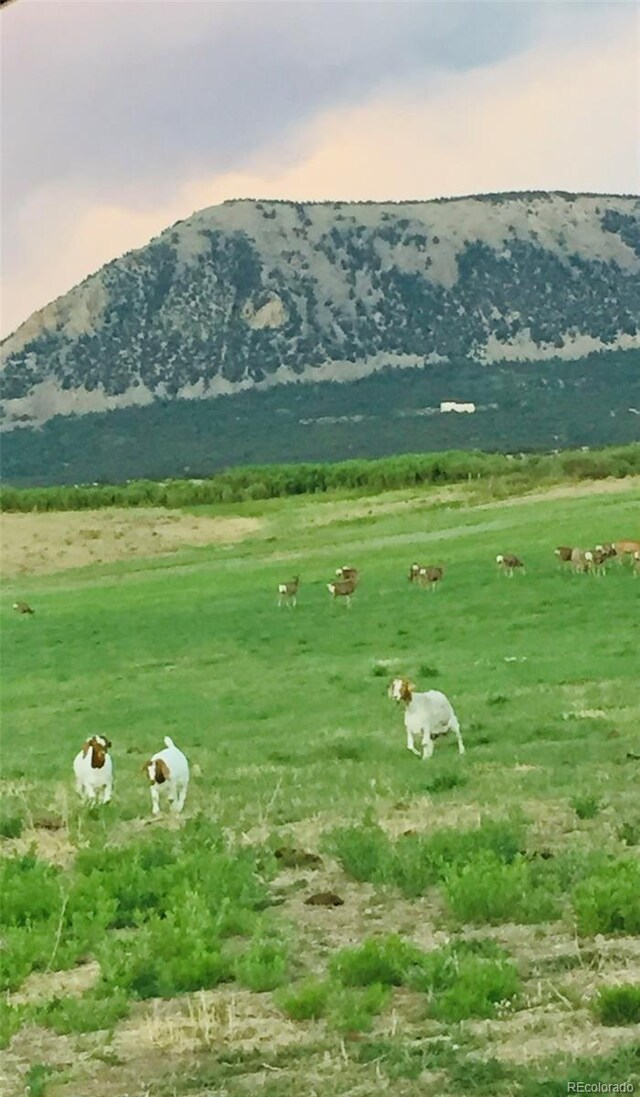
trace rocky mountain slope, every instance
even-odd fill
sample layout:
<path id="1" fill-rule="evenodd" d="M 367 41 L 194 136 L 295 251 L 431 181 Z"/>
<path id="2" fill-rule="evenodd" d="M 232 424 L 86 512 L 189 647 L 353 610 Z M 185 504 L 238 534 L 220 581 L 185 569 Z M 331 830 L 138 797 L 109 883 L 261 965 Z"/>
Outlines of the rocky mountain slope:
<path id="1" fill-rule="evenodd" d="M 157 398 L 206 398 L 291 382 L 352 381 L 388 367 L 413 368 L 463 360 L 486 364 L 509 360 L 577 359 L 595 350 L 640 347 L 640 199 L 620 197 L 533 193 L 396 204 L 306 204 L 242 200 L 207 209 L 173 226 L 143 248 L 117 259 L 32 317 L 3 343 L 3 428 L 41 424 L 56 415 L 81 414 L 152 403 Z"/>

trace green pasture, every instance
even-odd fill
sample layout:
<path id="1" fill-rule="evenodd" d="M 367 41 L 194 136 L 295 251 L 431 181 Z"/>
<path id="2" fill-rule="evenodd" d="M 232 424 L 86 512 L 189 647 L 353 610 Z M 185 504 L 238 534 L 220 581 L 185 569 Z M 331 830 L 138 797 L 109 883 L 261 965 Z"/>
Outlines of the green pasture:
<path id="1" fill-rule="evenodd" d="M 97 957 L 104 980 L 87 1005 L 108 1042 L 150 1006 L 146 1000 L 238 986 L 296 1037 L 260 1052 L 229 1039 L 173 1048 L 161 1065 L 151 1051 L 134 1068 L 152 1097 L 188 1094 L 374 1094 L 392 1087 L 400 1097 L 561 1093 L 566 1079 L 620 1082 L 638 1078 L 637 1020 L 608 1029 L 598 1021 L 595 996 L 604 986 L 637 981 L 639 951 L 629 943 L 640 930 L 638 781 L 640 762 L 640 578 L 615 563 L 603 579 L 561 571 L 552 549 L 638 536 L 640 489 L 603 490 L 468 506 L 462 487 L 449 497 L 432 488 L 343 500 L 284 499 L 202 509 L 202 513 L 256 514 L 263 522 L 256 536 L 237 544 L 7 581 L 2 600 L 2 769 L 4 854 L 26 890 L 10 921 L 9 941 L 24 960 L 7 960 L 6 1053 L 24 1093 L 35 1069 L 40 1092 L 63 1097 L 134 1093 L 125 1052 L 98 1055 L 95 1034 L 72 1013 L 58 1024 L 87 1053 L 80 1074 L 27 1042 L 28 1025 L 54 1026 L 50 995 L 35 1006 L 15 998 L 30 970 L 48 973 Z M 463 956 L 470 987 L 487 978 L 487 1007 L 468 1004 L 463 983 L 451 985 L 422 954 L 399 962 L 397 977 L 363 976 L 364 991 L 345 984 L 331 952 L 395 934 L 429 954 L 427 924 L 442 947 L 476 933 L 506 952 Z M 439 741 L 431 762 L 422 763 L 405 749 L 402 713 L 385 695 L 395 672 L 448 694 L 459 717 L 467 753 L 460 759 L 454 741 Z M 151 843 L 162 865 L 192 858 L 187 893 L 198 908 L 178 908 L 178 876 L 119 923 L 110 898 L 119 856 L 134 859 Z M 167 734 L 185 751 L 195 769 L 180 829 L 166 818 L 147 826 L 151 799 L 140 767 Z M 136 934 L 153 948 L 198 938 L 198 925 L 216 941 L 216 959 L 196 964 L 186 983 L 165 969 L 141 990 L 108 950 L 137 956 Z M 72 757 L 91 733 L 113 740 L 114 802 L 95 813 L 78 808 L 71 780 Z M 520 1011 L 553 1008 L 570 1035 L 521 1063 L 501 1051 Z M 458 837 L 483 822 L 509 827 L 516 843 L 508 857 L 500 846 L 458 851 Z M 350 608 L 332 602 L 325 584 L 346 563 L 360 568 L 361 581 Z M 416 589 L 406 579 L 412 561 L 445 566 L 445 579 L 435 592 Z M 320 855 L 321 869 L 282 869 L 272 852 L 283 844 Z M 301 900 L 316 884 L 340 892 L 343 907 L 309 912 Z M 105 851 L 115 859 L 92 910 L 89 862 Z M 559 958 L 595 974 L 582 984 L 543 980 Z M 54 817 L 53 838 L 67 848 L 49 880 L 43 832 Z M 484 881 L 489 891 L 514 889 L 514 917 L 479 898 Z M 300 574 L 297 608 L 277 608 L 277 584 Z M 493 562 L 497 553 L 518 553 L 527 571 L 507 580 Z M 52 911 L 31 911 L 29 894 L 52 886 Z M 229 925 L 214 920 L 233 877 Z M 459 835 L 451 848 L 428 843 L 442 829 Z M 603 914 L 599 894 L 623 896 L 612 913 Z M 591 969 L 596 934 L 612 944 Z M 31 618 L 11 612 L 16 597 L 35 607 Z M 528 904 L 535 889 L 546 890 L 549 902 Z M 226 863 L 239 855 L 244 880 Z"/>

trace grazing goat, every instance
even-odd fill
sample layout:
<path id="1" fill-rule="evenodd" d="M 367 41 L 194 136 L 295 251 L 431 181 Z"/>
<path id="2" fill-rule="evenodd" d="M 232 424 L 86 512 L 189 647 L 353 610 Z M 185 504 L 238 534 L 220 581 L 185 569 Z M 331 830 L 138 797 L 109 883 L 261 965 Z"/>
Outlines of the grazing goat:
<path id="1" fill-rule="evenodd" d="M 416 582 L 423 587 L 429 587 L 434 591 L 437 585 L 443 578 L 444 572 L 442 567 L 438 566 L 425 566 L 416 564 L 412 564 L 408 576 L 410 582 Z"/>
<path id="2" fill-rule="evenodd" d="M 457 740 L 459 753 L 464 754 L 465 750 L 457 717 L 447 697 L 439 691 L 416 692 L 414 684 L 405 677 L 397 677 L 391 683 L 388 692 L 390 698 L 406 706 L 404 718 L 408 750 L 425 760 L 431 757 L 434 748 L 433 740 L 450 732 L 454 733 Z M 416 748 L 416 740 L 421 744 L 421 751 Z"/>
<path id="3" fill-rule="evenodd" d="M 589 550 L 584 550 L 577 548 L 573 548 L 571 556 L 571 568 L 576 572 L 588 573 L 591 569 L 593 564 L 593 553 Z"/>
<path id="4" fill-rule="evenodd" d="M 566 564 L 571 562 L 573 547 L 561 546 L 553 550 L 560 564 Z"/>
<path id="5" fill-rule="evenodd" d="M 612 556 L 603 549 L 596 548 L 591 551 L 592 572 L 596 576 L 604 576 L 606 573 L 606 563 Z"/>
<path id="6" fill-rule="evenodd" d="M 636 550 L 633 555 L 632 561 L 634 577 L 637 577 L 640 573 L 640 550 Z"/>
<path id="7" fill-rule="evenodd" d="M 623 563 L 624 557 L 629 556 L 633 560 L 635 552 L 640 551 L 640 541 L 636 540 L 625 540 L 621 541 L 615 542 L 611 546 L 619 560 Z"/>
<path id="8" fill-rule="evenodd" d="M 518 569 L 522 569 L 522 574 L 526 574 L 523 563 L 518 557 L 512 554 L 498 554 L 496 557 L 496 562 L 503 571 L 509 578 L 513 577 L 514 571 Z"/>
<path id="9" fill-rule="evenodd" d="M 288 604 L 291 609 L 297 605 L 297 594 L 300 577 L 296 575 L 293 580 L 285 583 L 279 584 L 278 589 L 278 607 L 284 604 Z"/>
<path id="10" fill-rule="evenodd" d="M 21 614 L 27 615 L 31 615 L 35 613 L 32 607 L 30 607 L 27 603 L 22 601 L 18 601 L 13 604 L 13 609 Z"/>
<path id="11" fill-rule="evenodd" d="M 337 578 L 343 580 L 352 580 L 356 587 L 359 580 L 359 570 L 350 566 L 344 566 L 337 569 L 335 573 Z"/>
<path id="12" fill-rule="evenodd" d="M 93 805 L 100 794 L 103 805 L 111 800 L 113 781 L 113 766 L 111 757 L 108 752 L 112 745 L 109 739 L 96 735 L 88 739 L 74 759 L 73 766 L 77 792 L 82 799 Z"/>
<path id="13" fill-rule="evenodd" d="M 143 769 L 149 778 L 152 803 L 152 814 L 157 815 L 160 810 L 160 789 L 167 794 L 168 799 L 174 812 L 182 812 L 186 798 L 189 780 L 189 765 L 186 757 L 174 744 L 171 737 L 164 737 L 165 749 L 153 755 L 150 761 L 144 764 Z"/>
<path id="14" fill-rule="evenodd" d="M 357 586 L 355 579 L 336 580 L 327 584 L 327 588 L 334 600 L 338 598 L 344 598 L 348 607 L 350 608 L 351 602 L 351 596 L 354 592 Z"/>

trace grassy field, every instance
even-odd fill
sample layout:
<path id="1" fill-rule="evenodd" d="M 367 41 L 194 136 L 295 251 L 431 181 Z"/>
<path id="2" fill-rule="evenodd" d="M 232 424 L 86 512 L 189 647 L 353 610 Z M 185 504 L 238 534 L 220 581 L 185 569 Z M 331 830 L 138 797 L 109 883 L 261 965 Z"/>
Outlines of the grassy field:
<path id="1" fill-rule="evenodd" d="M 286 499 L 201 510 L 200 518 L 254 518 L 243 540 L 9 579 L 3 594 L 2 925 L 2 1092 L 59 1097 L 203 1097 L 393 1094 L 397 1097 L 539 1097 L 567 1093 L 567 1082 L 640 1082 L 640 809 L 636 806 L 640 760 L 640 581 L 616 564 L 603 579 L 560 572 L 552 548 L 637 536 L 640 484 L 631 481 L 555 489 L 547 494 L 477 505 L 462 487 L 348 499 Z M 385 695 L 396 671 L 448 694 L 458 714 L 468 753 L 460 759 L 453 742 L 439 742 L 426 765 L 405 750 L 402 713 Z M 153 821 L 141 766 L 169 734 L 195 767 L 184 815 Z M 84 739 L 97 732 L 112 738 L 116 790 L 112 804 L 94 812 L 79 809 L 72 787 L 71 762 Z M 360 567 L 363 576 L 351 609 L 331 603 L 325 584 L 342 563 Z M 434 594 L 406 582 L 412 561 L 445 565 L 445 580 Z M 498 551 L 522 555 L 528 572 L 506 580 L 494 567 Z M 299 606 L 277 609 L 276 586 L 300 572 Z M 26 599 L 37 612 L 30 618 L 11 613 L 14 599 Z"/>

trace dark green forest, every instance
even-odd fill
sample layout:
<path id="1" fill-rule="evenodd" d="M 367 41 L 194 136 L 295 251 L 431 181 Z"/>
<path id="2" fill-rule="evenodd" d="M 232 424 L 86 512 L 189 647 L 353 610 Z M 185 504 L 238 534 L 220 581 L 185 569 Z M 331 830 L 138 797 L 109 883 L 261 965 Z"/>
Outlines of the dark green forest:
<path id="1" fill-rule="evenodd" d="M 22 428 L 2 436 L 2 482 L 15 485 L 70 484 L 96 481 L 114 483 L 140 478 L 205 477 L 234 466 L 336 461 L 448 450 L 539 451 L 583 446 L 621 445 L 640 440 L 640 351 L 613 351 L 570 362 L 506 363 L 484 366 L 467 360 L 412 370 L 389 369 L 356 382 L 289 385 L 206 400 L 159 400 L 149 406 L 75 417 L 56 417 L 37 430 Z M 435 411 L 443 400 L 474 401 L 478 409 L 472 416 Z"/>

